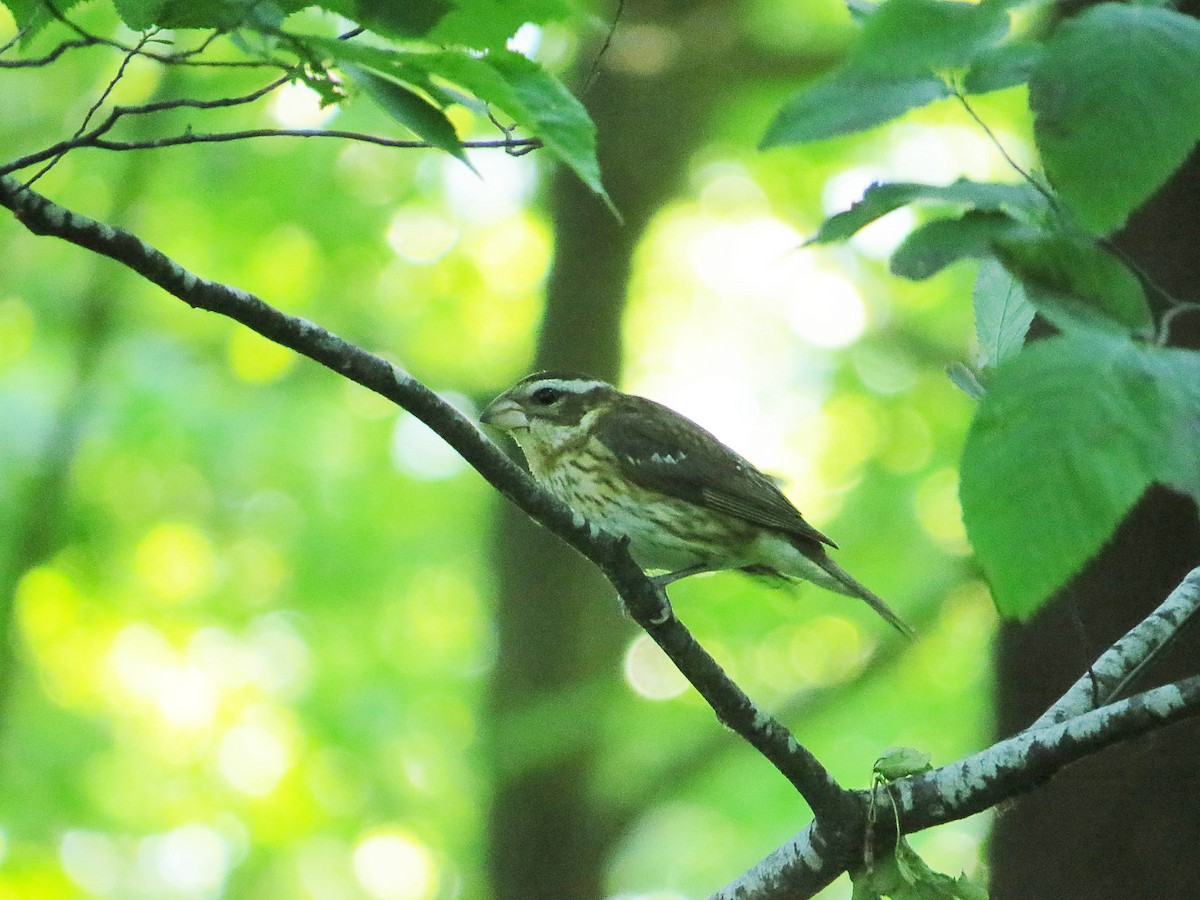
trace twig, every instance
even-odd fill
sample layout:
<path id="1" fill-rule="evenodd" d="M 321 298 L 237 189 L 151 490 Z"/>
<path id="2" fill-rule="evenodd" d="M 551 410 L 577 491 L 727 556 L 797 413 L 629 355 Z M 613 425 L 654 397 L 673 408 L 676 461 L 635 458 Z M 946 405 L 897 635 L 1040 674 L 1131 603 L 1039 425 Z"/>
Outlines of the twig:
<path id="1" fill-rule="evenodd" d="M 82 47 L 95 46 L 95 42 L 87 39 L 80 39 L 62 42 L 47 54 L 41 57 L 26 59 L 0 60 L 0 68 L 9 69 L 31 68 L 47 66 L 55 61 L 68 50 Z M 12 41 L 0 49 L 0 55 L 12 46 Z"/>
<path id="2" fill-rule="evenodd" d="M 127 53 L 132 52 L 140 56 L 165 64 L 217 68 L 288 68 L 284 63 L 277 61 L 239 60 L 192 60 L 200 48 L 168 54 L 161 54 L 132 47 L 115 40 L 90 33 L 70 19 L 49 0 L 43 0 L 44 5 L 56 19 L 89 43 L 109 46 Z M 218 31 L 202 41 L 201 47 L 205 48 L 222 32 Z"/>
<path id="3" fill-rule="evenodd" d="M 89 123 L 94 115 L 104 103 L 124 76 L 127 67 L 138 51 L 151 37 L 156 32 L 152 31 L 142 35 L 136 48 L 127 52 L 116 73 L 90 108 L 70 140 L 78 139 L 86 130 Z M 64 149 L 52 157 L 46 165 L 24 182 L 23 188 L 27 189 L 55 166 L 63 157 L 68 150 Z M 111 118 L 114 123 L 116 118 Z"/>

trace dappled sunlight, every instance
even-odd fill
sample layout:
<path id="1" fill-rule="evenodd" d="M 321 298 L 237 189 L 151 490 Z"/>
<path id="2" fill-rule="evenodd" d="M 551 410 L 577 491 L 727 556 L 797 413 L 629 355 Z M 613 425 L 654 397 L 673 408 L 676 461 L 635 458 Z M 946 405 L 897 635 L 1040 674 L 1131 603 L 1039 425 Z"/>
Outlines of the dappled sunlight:
<path id="1" fill-rule="evenodd" d="M 411 477 L 424 481 L 436 481 L 452 477 L 465 470 L 466 464 L 460 455 L 426 425 L 414 416 L 402 411 L 398 416 L 392 433 L 391 454 L 395 467 Z"/>
<path id="2" fill-rule="evenodd" d="M 14 297 L 0 298 L 0 369 L 13 365 L 25 355 L 31 347 L 35 329 L 35 322 L 29 307 L 19 299 Z"/>
<path id="3" fill-rule="evenodd" d="M 916 219 L 910 207 L 902 207 L 878 219 L 856 233 L 849 242 L 854 249 L 873 259 L 886 260 L 915 225 Z M 822 193 L 822 208 L 828 217 L 849 209 L 862 198 L 868 188 L 887 179 L 887 173 L 878 169 L 861 167 L 840 170 L 825 183 Z"/>
<path id="4" fill-rule="evenodd" d="M 263 797 L 274 790 L 293 763 L 287 740 L 279 727 L 269 721 L 254 721 L 257 717 L 230 727 L 220 738 L 217 749 L 217 768 L 224 780 L 236 790 L 250 797 Z"/>
<path id="5" fill-rule="evenodd" d="M 320 94 L 298 81 L 292 81 L 273 92 L 270 108 L 271 114 L 282 127 L 291 129 L 312 128 L 327 124 L 340 111 L 336 105 L 322 107 Z"/>
<path id="6" fill-rule="evenodd" d="M 915 508 L 918 520 L 926 532 L 945 552 L 964 556 L 971 551 L 963 524 L 958 495 L 958 472 L 953 468 L 944 468 L 929 474 L 921 483 L 914 497 Z"/>
<path id="7" fill-rule="evenodd" d="M 353 871 L 358 884 L 373 900 L 427 900 L 435 895 L 438 884 L 438 870 L 431 853 L 421 842 L 400 827 L 374 829 L 360 839 L 353 851 Z"/>
<path id="8" fill-rule="evenodd" d="M 634 638 L 629 644 L 624 657 L 624 672 L 627 683 L 638 695 L 651 700 L 668 700 L 685 693 L 690 685 L 666 655 L 648 635 L 642 634 Z"/>
<path id="9" fill-rule="evenodd" d="M 209 590 L 216 579 L 216 560 L 211 542 L 201 530 L 185 522 L 165 522 L 156 525 L 147 532 L 135 548 L 132 564 L 134 574 L 140 584 L 152 597 L 169 604 L 188 602 Z"/>
<path id="10" fill-rule="evenodd" d="M 800 622 L 780 626 L 762 637 L 753 651 L 756 677 L 773 690 L 786 695 L 809 688 L 827 687 L 850 680 L 860 672 L 874 648 L 874 644 L 856 623 L 842 616 L 820 615 Z"/>
<path id="11" fill-rule="evenodd" d="M 427 264 L 436 262 L 452 249 L 461 237 L 459 229 L 448 216 L 432 209 L 405 205 L 401 207 L 392 218 L 387 228 L 386 239 L 392 250 L 410 263 Z"/>
<path id="12" fill-rule="evenodd" d="M 235 328 L 230 330 L 227 352 L 230 368 L 236 377 L 250 384 L 265 384 L 277 381 L 282 378 L 295 367 L 298 357 L 293 351 L 268 340 L 245 328 Z"/>

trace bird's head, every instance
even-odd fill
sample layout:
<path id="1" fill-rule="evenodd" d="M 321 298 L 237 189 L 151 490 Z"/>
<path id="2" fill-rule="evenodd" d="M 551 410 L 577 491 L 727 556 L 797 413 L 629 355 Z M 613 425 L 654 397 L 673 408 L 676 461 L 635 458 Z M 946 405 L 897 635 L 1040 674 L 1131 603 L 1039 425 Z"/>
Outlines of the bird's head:
<path id="1" fill-rule="evenodd" d="M 539 372 L 526 377 L 498 396 L 485 408 L 480 417 L 481 422 L 507 432 L 516 440 L 533 467 L 541 454 L 553 452 L 564 445 L 585 435 L 591 421 L 622 395 L 613 386 L 597 379 L 577 374 L 557 372 Z"/>

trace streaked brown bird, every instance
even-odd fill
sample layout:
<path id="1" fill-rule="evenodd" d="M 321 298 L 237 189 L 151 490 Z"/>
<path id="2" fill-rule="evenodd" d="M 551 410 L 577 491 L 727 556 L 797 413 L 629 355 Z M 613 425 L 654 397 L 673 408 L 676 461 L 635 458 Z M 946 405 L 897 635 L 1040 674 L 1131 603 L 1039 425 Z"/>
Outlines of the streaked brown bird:
<path id="1" fill-rule="evenodd" d="M 837 545 L 809 524 L 769 477 L 696 423 L 655 401 L 623 393 L 604 381 L 570 373 L 540 372 L 528 376 L 492 401 L 481 415 L 481 421 L 509 433 L 523 450 L 533 476 L 544 488 L 595 525 L 612 534 L 628 538 L 631 555 L 642 568 L 665 573 L 655 579 L 661 587 L 693 574 L 729 569 L 806 580 L 843 595 L 860 598 L 905 636 L 913 637 L 913 630 L 882 601 L 830 558 L 826 549 Z"/>

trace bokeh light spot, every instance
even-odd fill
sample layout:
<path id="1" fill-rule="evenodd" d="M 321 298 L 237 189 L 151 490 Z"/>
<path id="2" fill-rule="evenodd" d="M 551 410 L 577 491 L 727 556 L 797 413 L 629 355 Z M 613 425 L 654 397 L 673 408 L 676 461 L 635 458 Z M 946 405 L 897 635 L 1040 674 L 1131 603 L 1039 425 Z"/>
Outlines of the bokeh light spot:
<path id="1" fill-rule="evenodd" d="M 293 368 L 297 359 L 294 352 L 246 328 L 238 327 L 230 331 L 227 349 L 227 356 L 234 375 L 243 381 L 253 384 L 262 384 L 277 381 Z"/>
<path id="2" fill-rule="evenodd" d="M 459 230 L 447 217 L 433 210 L 406 207 L 399 210 L 392 219 L 387 229 L 386 238 L 389 245 L 396 253 L 410 262 L 424 264 L 436 262 L 452 249 L 459 239 Z"/>
<path id="3" fill-rule="evenodd" d="M 270 108 L 271 114 L 280 125 L 286 128 L 313 128 L 328 122 L 338 111 L 338 106 L 334 104 L 322 107 L 320 94 L 300 82 L 290 82 L 274 92 Z"/>
<path id="4" fill-rule="evenodd" d="M 123 862 L 120 852 L 113 839 L 107 835 L 92 831 L 80 830 L 67 830 L 59 842 L 59 860 L 64 872 L 74 884 L 93 895 L 105 895 L 114 893 L 119 886 L 123 867 Z"/>
<path id="5" fill-rule="evenodd" d="M 624 672 L 627 682 L 640 695 L 651 700 L 668 700 L 680 695 L 688 689 L 688 682 L 647 634 L 643 634 L 634 638 L 627 649 L 624 660 Z"/>
<path id="6" fill-rule="evenodd" d="M 392 438 L 392 460 L 397 469 L 414 478 L 426 481 L 435 481 L 449 478 L 464 470 L 466 465 L 462 458 L 439 436 L 413 415 L 405 412 L 398 416 Z M 457 406 L 465 402 L 464 398 L 458 398 Z"/>
<path id="7" fill-rule="evenodd" d="M 918 520 L 925 531 L 944 551 L 965 556 L 970 550 L 962 520 L 958 496 L 958 473 L 952 468 L 943 468 L 927 476 L 918 487 L 914 497 L 915 508 Z"/>
<path id="8" fill-rule="evenodd" d="M 215 562 L 213 548 L 207 537 L 198 529 L 186 523 L 166 522 L 157 525 L 150 529 L 138 544 L 134 552 L 133 567 L 135 575 L 145 588 L 156 598 L 167 603 L 178 603 L 193 599 L 209 589 L 215 578 Z"/>
<path id="9" fill-rule="evenodd" d="M 389 829 L 374 832 L 360 840 L 353 852 L 352 863 L 356 880 L 369 895 L 377 900 L 424 900 L 433 896 L 437 879 L 436 867 L 431 855 L 424 845 L 401 829 Z"/>
<path id="10" fill-rule="evenodd" d="M 866 326 L 866 310 L 857 288 L 839 274 L 817 271 L 810 272 L 803 282 L 797 285 L 797 295 L 793 297 L 787 308 L 788 321 L 797 335 L 815 346 L 827 348 L 837 348 L 849 345 L 860 337 Z"/>
<path id="11" fill-rule="evenodd" d="M 272 792 L 291 766 L 291 762 L 287 748 L 281 738 L 263 726 L 246 722 L 230 728 L 221 739 L 218 750 L 217 761 L 219 770 L 228 783 L 237 790 L 251 797 L 262 797 Z"/>
<path id="12" fill-rule="evenodd" d="M 10 365 L 18 360 L 27 353 L 31 345 L 35 328 L 33 316 L 27 305 L 15 298 L 0 301 L 0 368 Z"/>
<path id="13" fill-rule="evenodd" d="M 198 823 L 188 823 L 166 833 L 144 839 L 140 853 L 145 867 L 170 889 L 188 895 L 212 896 L 217 893 L 226 879 L 231 863 L 231 849 L 219 832 L 209 826 Z"/>

